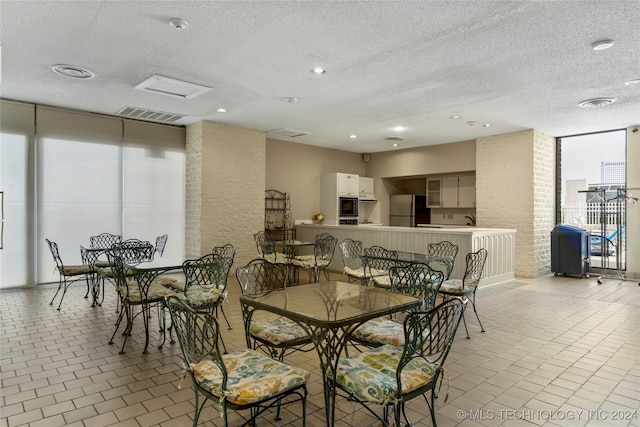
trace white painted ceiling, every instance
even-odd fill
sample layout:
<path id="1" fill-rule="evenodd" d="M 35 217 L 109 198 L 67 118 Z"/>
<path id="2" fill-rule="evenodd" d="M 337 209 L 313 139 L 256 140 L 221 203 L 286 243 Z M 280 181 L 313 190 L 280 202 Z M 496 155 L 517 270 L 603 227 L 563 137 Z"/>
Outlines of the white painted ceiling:
<path id="1" fill-rule="evenodd" d="M 625 82 L 640 78 L 640 1 L 138 1 L 1 1 L 0 6 L 0 42 L 2 57 L 1 94 L 4 98 L 114 115 L 126 106 L 185 115 L 180 125 L 206 120 L 267 131 L 283 128 L 310 133 L 304 136 L 278 139 L 356 152 L 377 152 L 395 149 L 383 138 L 398 135 L 404 139 L 399 148 L 448 143 L 533 128 L 557 137 L 640 125 L 640 84 L 626 86 Z M 133 89 L 153 73 L 211 87 L 211 91 L 189 100 Z M 51 72 L 54 64 L 67 64 L 92 70 L 95 78 L 77 81 Z M 617 101 L 607 107 L 579 108 L 578 102 L 599 97 L 612 97 Z M 601 39 L 614 39 L 614 47 L 595 52 L 590 44 Z M 182 18 L 191 24 L 180 32 L 168 26 L 170 18 Z M 328 71 L 317 77 L 309 71 L 319 65 Z M 220 106 L 228 109 L 227 113 L 215 112 Z M 299 98 L 295 103 L 286 102 L 287 97 Z M 392 130 L 404 125 L 404 132 Z"/>

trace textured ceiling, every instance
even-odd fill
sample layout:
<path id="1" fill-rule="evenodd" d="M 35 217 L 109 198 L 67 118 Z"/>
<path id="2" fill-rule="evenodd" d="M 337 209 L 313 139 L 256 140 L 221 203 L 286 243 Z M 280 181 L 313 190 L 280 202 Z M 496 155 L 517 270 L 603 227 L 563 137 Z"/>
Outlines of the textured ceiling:
<path id="1" fill-rule="evenodd" d="M 0 6 L 0 45 L 2 49 L 1 97 L 114 115 L 125 106 L 184 115 L 178 125 L 207 120 L 266 131 L 283 128 L 310 133 L 296 138 L 284 137 L 280 139 L 356 152 L 376 152 L 394 149 L 384 138 L 395 134 L 404 137 L 400 148 L 446 143 L 534 128 L 556 137 L 621 128 L 640 124 L 640 85 L 624 85 L 628 81 L 640 78 L 640 1 L 268 1 L 1 1 Z M 212 91 L 188 100 L 133 89 L 153 73 L 211 87 Z M 86 68 L 96 74 L 92 80 L 74 80 L 51 72 L 53 64 L 68 64 Z M 599 97 L 615 97 L 613 105 L 596 108 L 578 108 L 579 101 Z M 615 39 L 615 45 L 607 50 L 593 51 L 590 43 L 600 39 Z M 190 26 L 180 32 L 169 27 L 170 17 L 186 19 Z M 324 76 L 313 76 L 310 70 L 318 65 L 328 69 Z M 228 113 L 216 113 L 218 107 L 228 108 Z M 287 97 L 299 98 L 295 103 L 286 102 Z M 407 130 L 396 132 L 394 126 L 404 126 Z"/>

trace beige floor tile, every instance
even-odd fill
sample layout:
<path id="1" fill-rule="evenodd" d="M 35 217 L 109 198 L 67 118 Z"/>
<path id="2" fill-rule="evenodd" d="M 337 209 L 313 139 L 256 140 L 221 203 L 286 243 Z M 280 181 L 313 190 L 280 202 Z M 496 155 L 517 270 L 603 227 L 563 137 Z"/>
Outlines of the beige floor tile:
<path id="1" fill-rule="evenodd" d="M 446 384 L 435 402 L 439 426 L 485 427 L 506 426 L 623 426 L 640 427 L 640 287 L 634 282 L 606 280 L 599 285 L 596 280 L 547 276 L 535 279 L 523 279 L 478 290 L 478 311 L 487 332 L 481 333 L 475 316 L 469 311 L 466 317 L 471 339 L 466 339 L 463 325 L 458 333 L 447 362 L 449 400 L 444 403 Z M 112 287 L 106 287 L 107 297 L 102 306 L 91 308 L 85 299 L 83 285 L 70 288 L 60 312 L 47 304 L 56 289 L 48 287 L 0 293 L 0 382 L 2 386 L 0 427 L 26 426 L 39 427 L 108 425 L 122 427 L 161 426 L 191 426 L 193 414 L 193 389 L 187 377 L 180 388 L 180 350 L 178 344 L 165 343 L 162 349 L 156 348 L 162 339 L 155 315 L 151 318 L 150 345 L 147 354 L 141 354 L 145 336 L 141 318 L 137 318 L 123 354 L 119 354 L 123 338 L 118 331 L 112 345 L 108 344 L 117 316 Z M 325 427 L 324 401 L 316 352 L 289 354 L 285 360 L 313 372 L 308 386 L 307 427 Z M 232 327 L 230 331 L 222 319 L 223 337 L 230 351 L 245 346 L 239 302 L 240 290 L 232 274 L 229 280 L 229 297 L 223 309 Z M 380 426 L 379 422 L 357 404 L 339 398 L 336 407 L 336 426 Z M 300 404 L 283 408 L 284 420 L 275 422 L 273 413 L 266 413 L 258 425 L 285 427 L 299 426 Z M 424 400 L 418 398 L 407 405 L 407 414 L 416 426 L 431 426 L 431 421 Z M 207 403 L 200 419 L 200 426 L 222 426 L 216 404 Z M 545 419 L 544 411 L 563 411 L 574 419 Z M 246 413 L 229 413 L 230 426 L 240 425 Z M 585 410 L 597 415 L 588 419 Z M 628 418 L 614 420 L 616 414 Z"/>

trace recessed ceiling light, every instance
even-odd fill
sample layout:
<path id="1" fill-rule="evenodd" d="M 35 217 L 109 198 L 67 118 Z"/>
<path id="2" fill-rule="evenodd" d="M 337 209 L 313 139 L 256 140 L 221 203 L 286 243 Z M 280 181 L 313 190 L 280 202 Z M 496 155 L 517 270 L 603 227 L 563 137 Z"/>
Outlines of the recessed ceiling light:
<path id="1" fill-rule="evenodd" d="M 401 132 L 405 130 L 406 130 L 406 128 L 402 126 L 397 126 L 393 128 L 394 131 Z"/>
<path id="2" fill-rule="evenodd" d="M 357 135 L 353 134 L 352 134 L 348 137 L 351 139 L 356 139 L 357 137 Z"/>
<path id="3" fill-rule="evenodd" d="M 283 99 L 290 104 L 294 104 L 294 103 L 298 102 L 299 98 L 295 97 L 287 97 Z"/>
<path id="4" fill-rule="evenodd" d="M 228 110 L 224 108 L 218 108 L 216 111 L 220 113 L 226 113 Z"/>
<path id="5" fill-rule="evenodd" d="M 615 98 L 593 98 L 595 99 L 590 99 L 583 101 L 578 104 L 579 107 L 587 108 L 592 107 L 597 107 L 606 106 L 611 104 L 615 102 Z"/>
<path id="6" fill-rule="evenodd" d="M 460 119 L 463 117 L 459 115 L 453 115 L 455 116 L 451 116 L 450 119 Z"/>
<path id="7" fill-rule="evenodd" d="M 632 80 L 625 82 L 625 85 L 636 85 L 640 84 L 640 79 L 635 79 L 633 80 Z"/>
<path id="8" fill-rule="evenodd" d="M 93 73 L 87 70 L 80 67 L 70 65 L 60 64 L 52 66 L 52 70 L 56 73 L 68 77 L 78 79 L 90 79 L 94 77 Z"/>
<path id="9" fill-rule="evenodd" d="M 604 40 L 599 40 L 592 43 L 591 46 L 593 50 L 599 51 L 607 49 L 613 46 L 614 45 L 614 41 L 609 39 L 602 39 Z"/>
<path id="10" fill-rule="evenodd" d="M 324 68 L 320 67 L 316 67 L 312 69 L 311 72 L 316 75 L 322 75 L 326 73 L 326 71 Z"/>
<path id="11" fill-rule="evenodd" d="M 186 29 L 189 25 L 189 24 L 186 20 L 178 18 L 170 18 L 169 23 L 170 27 L 178 31 Z"/>
<path id="12" fill-rule="evenodd" d="M 490 123 L 487 123 L 483 124 L 483 127 L 489 127 L 492 125 Z"/>
<path id="13" fill-rule="evenodd" d="M 393 143 L 392 146 L 394 147 L 398 147 L 399 144 L 397 143 Z"/>
<path id="14" fill-rule="evenodd" d="M 470 126 L 474 126 L 478 123 L 475 121 L 469 121 L 466 123 Z"/>

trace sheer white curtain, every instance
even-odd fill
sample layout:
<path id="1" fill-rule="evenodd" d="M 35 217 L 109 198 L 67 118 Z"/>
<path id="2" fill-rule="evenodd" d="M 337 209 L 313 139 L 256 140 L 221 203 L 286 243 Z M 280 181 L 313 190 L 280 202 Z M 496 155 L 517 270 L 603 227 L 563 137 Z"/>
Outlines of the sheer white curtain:
<path id="1" fill-rule="evenodd" d="M 37 107 L 38 172 L 38 230 L 37 234 L 38 266 L 38 284 L 58 280 L 45 238 L 58 243 L 61 258 L 65 264 L 81 264 L 80 245 L 88 245 L 90 236 L 106 232 L 121 235 L 121 187 L 121 154 L 122 120 L 114 117 L 93 115 L 42 107 Z"/>
<path id="2" fill-rule="evenodd" d="M 165 234 L 169 236 L 163 257 L 183 258 L 185 243 L 185 136 L 183 128 L 171 127 L 140 122 L 124 120 L 124 151 L 123 155 L 124 181 L 123 231 L 125 237 L 132 237 L 151 241 L 154 245 L 156 237 Z"/>
<path id="3" fill-rule="evenodd" d="M 32 286 L 36 283 L 48 283 L 58 281 L 54 263 L 45 239 L 56 241 L 65 264 L 80 264 L 80 245 L 88 245 L 90 236 L 106 232 L 149 241 L 154 244 L 157 236 L 168 233 L 169 237 L 164 256 L 184 258 L 185 150 L 185 130 L 180 127 L 133 121 L 120 118 L 10 102 L 2 100 L 2 125 L 0 153 L 0 191 L 4 191 L 4 249 L 0 250 L 0 288 Z"/>
<path id="4" fill-rule="evenodd" d="M 0 105 L 0 189 L 3 193 L 2 198 L 0 230 L 2 241 L 2 249 L 0 249 L 0 288 L 8 288 L 22 286 L 32 286 L 35 282 L 33 256 L 33 230 L 34 206 L 32 198 L 33 190 L 34 115 L 35 105 L 2 101 Z"/>

